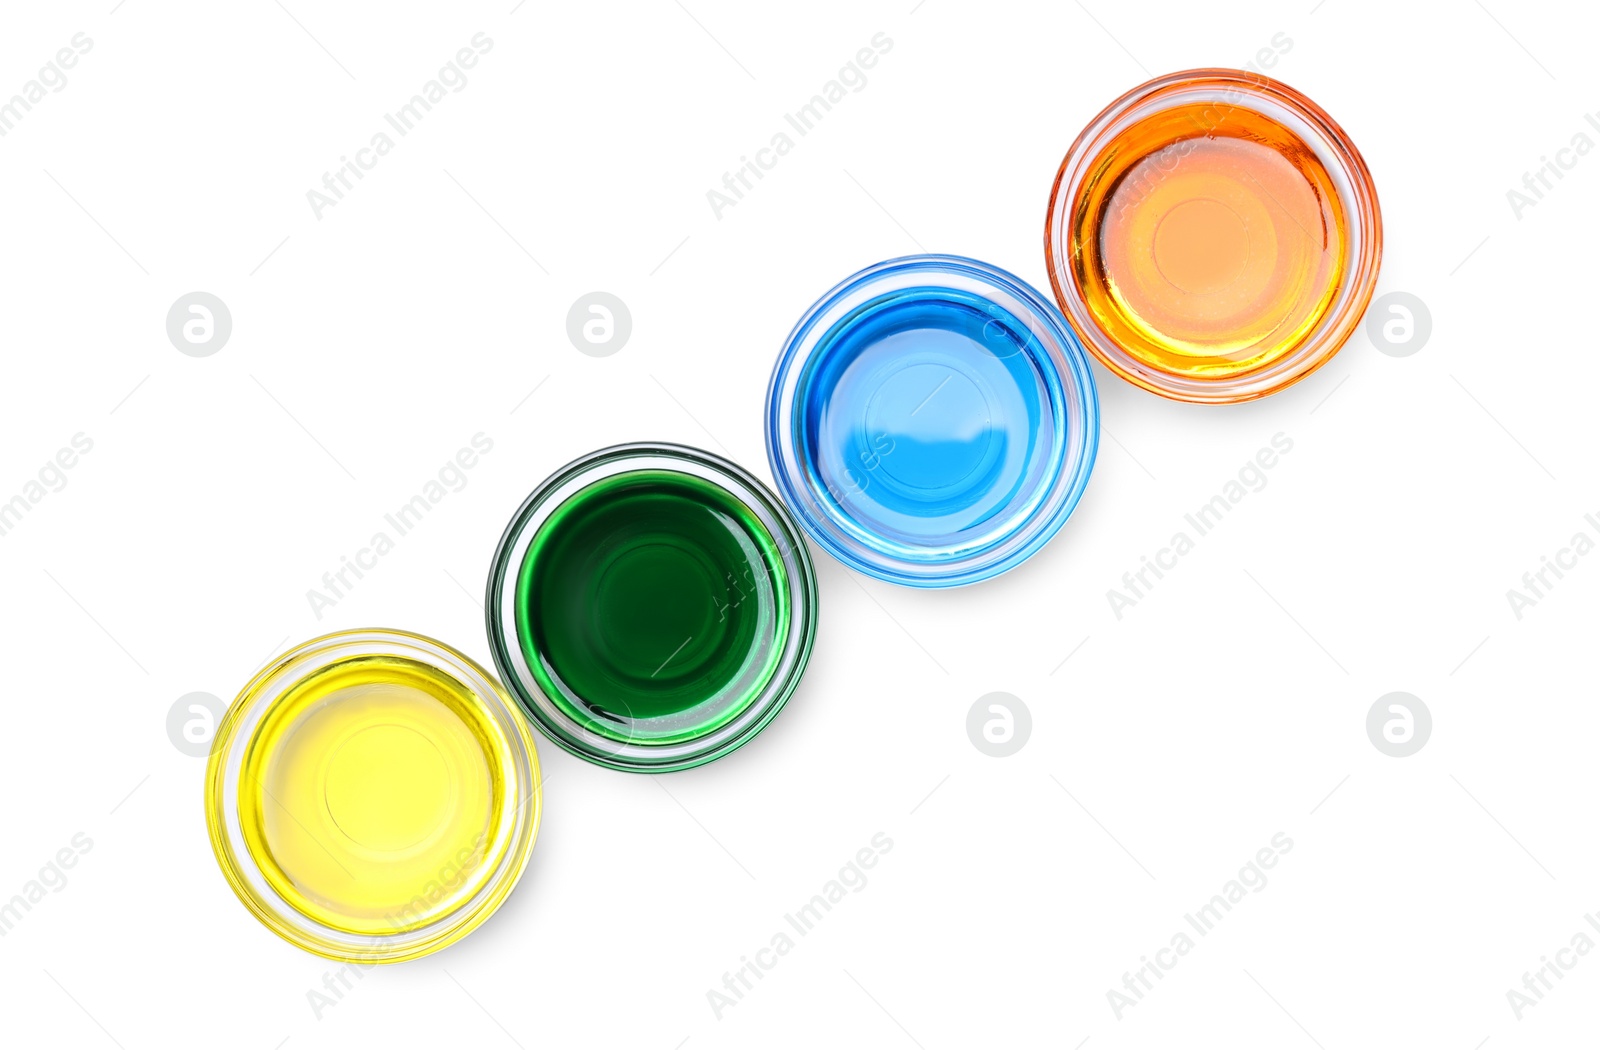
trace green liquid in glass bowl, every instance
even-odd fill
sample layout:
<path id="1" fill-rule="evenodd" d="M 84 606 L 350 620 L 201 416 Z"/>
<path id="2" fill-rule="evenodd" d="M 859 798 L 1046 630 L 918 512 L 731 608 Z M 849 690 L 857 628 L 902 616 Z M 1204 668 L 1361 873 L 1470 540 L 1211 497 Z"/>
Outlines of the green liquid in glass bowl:
<path id="1" fill-rule="evenodd" d="M 737 748 L 767 724 L 793 691 L 806 662 L 815 625 L 816 595 L 810 560 L 788 513 L 751 477 L 729 462 L 696 450 L 656 445 L 606 449 L 562 469 L 529 498 L 502 540 L 490 581 L 488 629 L 497 664 L 524 709 L 557 744 L 594 762 L 620 769 L 663 771 L 701 764 Z"/>

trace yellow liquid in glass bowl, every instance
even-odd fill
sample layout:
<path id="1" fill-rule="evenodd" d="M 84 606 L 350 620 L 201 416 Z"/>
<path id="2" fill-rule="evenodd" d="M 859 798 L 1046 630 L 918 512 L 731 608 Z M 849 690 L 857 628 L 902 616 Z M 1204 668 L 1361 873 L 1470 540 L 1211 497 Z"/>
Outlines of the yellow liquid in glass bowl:
<path id="1" fill-rule="evenodd" d="M 423 925 L 469 901 L 489 872 L 483 862 L 498 822 L 495 802 L 503 793 L 502 772 L 485 742 L 486 731 L 472 695 L 427 665 L 402 658 L 368 657 L 332 667 L 289 688 L 263 724 L 245 762 L 240 804 L 243 833 L 268 882 L 292 907 L 317 921 L 355 933 L 386 934 Z"/>
<path id="2" fill-rule="evenodd" d="M 531 734 L 499 684 L 462 654 L 431 640 L 397 631 L 352 631 L 307 642 L 258 675 L 238 697 L 221 726 L 208 770 L 207 819 L 219 863 L 238 896 L 266 926 L 306 950 L 339 959 L 377 963 L 414 958 L 459 940 L 489 916 L 509 894 L 529 859 L 540 815 L 539 771 Z"/>

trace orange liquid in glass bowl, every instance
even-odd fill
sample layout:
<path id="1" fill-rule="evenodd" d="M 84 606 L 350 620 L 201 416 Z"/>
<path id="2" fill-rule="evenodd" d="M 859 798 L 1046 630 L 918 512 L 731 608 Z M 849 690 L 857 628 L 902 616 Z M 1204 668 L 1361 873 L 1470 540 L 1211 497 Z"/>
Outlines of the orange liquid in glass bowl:
<path id="1" fill-rule="evenodd" d="M 1046 248 L 1057 299 L 1092 351 L 1112 370 L 1142 387 L 1175 399 L 1206 402 L 1242 401 L 1272 393 L 1307 375 L 1334 353 L 1357 324 L 1375 284 L 1379 244 L 1377 201 L 1363 163 L 1335 124 L 1303 96 L 1264 77 L 1229 71 L 1202 71 L 1159 79 L 1123 97 L 1084 132 L 1063 164 L 1052 198 Z"/>

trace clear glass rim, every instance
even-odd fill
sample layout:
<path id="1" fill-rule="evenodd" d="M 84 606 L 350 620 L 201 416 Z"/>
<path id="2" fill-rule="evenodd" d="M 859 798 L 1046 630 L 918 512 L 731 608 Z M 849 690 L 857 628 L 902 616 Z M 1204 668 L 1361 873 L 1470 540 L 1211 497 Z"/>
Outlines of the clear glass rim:
<path id="1" fill-rule="evenodd" d="M 542 783 L 535 742 L 525 722 L 495 678 L 464 654 L 439 641 L 403 630 L 371 628 L 340 631 L 313 638 L 287 651 L 257 672 L 239 693 L 217 730 L 207 768 L 206 814 L 210 838 L 217 861 L 234 892 L 258 920 L 287 941 L 307 951 L 334 960 L 359 963 L 399 962 L 424 956 L 459 941 L 487 919 L 509 897 L 530 860 L 542 813 Z M 513 812 L 488 852 L 493 866 L 474 895 L 458 907 L 417 929 L 384 935 L 356 934 L 328 926 L 298 910 L 272 887 L 244 838 L 238 807 L 244 760 L 263 718 L 286 689 L 309 674 L 350 658 L 373 655 L 399 656 L 421 662 L 455 679 L 477 697 L 498 732 L 494 745 L 508 757 L 513 774 L 503 803 Z"/>
<path id="2" fill-rule="evenodd" d="M 1205 68 L 1171 73 L 1140 84 L 1116 99 L 1085 127 L 1065 155 L 1051 190 L 1044 239 L 1045 255 L 1055 299 L 1090 351 L 1111 371 L 1142 388 L 1170 399 L 1198 403 L 1234 403 L 1262 398 L 1294 384 L 1326 364 L 1356 330 L 1373 294 L 1382 257 L 1382 225 L 1376 189 L 1365 161 L 1345 131 L 1324 109 L 1299 91 L 1270 77 L 1237 69 Z M 1107 144 L 1128 127 L 1176 104 L 1215 102 L 1254 109 L 1290 128 L 1305 141 L 1333 180 L 1345 213 L 1350 263 L 1333 305 L 1315 331 L 1295 349 L 1254 370 L 1220 378 L 1186 376 L 1155 368 L 1133 356 L 1111 339 L 1093 318 L 1068 257 L 1073 213 L 1088 173 Z"/>
<path id="3" fill-rule="evenodd" d="M 756 478 L 732 462 L 701 449 L 662 442 L 640 442 L 607 447 L 580 457 L 561 468 L 534 489 L 512 518 L 496 548 L 488 580 L 485 602 L 487 632 L 493 660 L 522 712 L 558 747 L 595 764 L 622 771 L 646 773 L 669 772 L 695 767 L 727 755 L 758 735 L 778 714 L 798 686 L 809 659 L 815 633 L 818 601 L 814 569 L 801 532 L 781 503 Z M 539 688 L 516 635 L 515 610 L 517 575 L 530 544 L 546 521 L 569 498 L 598 481 L 630 471 L 654 468 L 686 473 L 716 485 L 753 511 L 779 550 L 789 582 L 790 622 L 776 669 L 759 694 L 732 720 L 705 734 L 670 744 L 619 741 L 599 734 L 576 722 Z"/>
<path id="4" fill-rule="evenodd" d="M 990 264 L 957 255 L 926 254 L 892 258 L 867 267 L 842 281 L 815 302 L 794 326 L 777 360 L 769 383 L 765 419 L 767 453 L 778 490 L 811 538 L 845 566 L 886 582 L 925 588 L 955 587 L 988 580 L 1021 564 L 1057 534 L 1082 498 L 1098 451 L 1099 403 L 1092 372 L 1079 338 L 1051 302 L 1019 278 Z M 1059 447 L 1054 468 L 1005 527 L 979 544 L 950 549 L 893 551 L 888 542 L 834 509 L 834 501 L 823 498 L 822 485 L 802 464 L 796 434 L 801 422 L 794 405 L 809 362 L 825 334 L 852 312 L 879 295 L 912 285 L 915 278 L 928 285 L 949 284 L 954 290 L 1004 302 L 1014 315 L 1028 324 L 1035 345 L 1027 350 L 1047 382 Z"/>

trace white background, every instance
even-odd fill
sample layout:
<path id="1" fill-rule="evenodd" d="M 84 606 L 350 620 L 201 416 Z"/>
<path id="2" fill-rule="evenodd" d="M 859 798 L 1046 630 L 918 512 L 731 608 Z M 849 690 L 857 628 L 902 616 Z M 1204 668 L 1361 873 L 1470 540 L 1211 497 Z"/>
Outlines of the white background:
<path id="1" fill-rule="evenodd" d="M 0 142 L 4 369 L 0 499 L 10 499 L 79 431 L 94 447 L 0 544 L 6 659 L 0 901 L 20 891 L 80 831 L 93 849 L 0 940 L 0 1018 L 7 1044 L 144 1047 L 409 1045 L 698 1047 L 923 1046 L 1555 1047 L 1594 1038 L 1600 953 L 1586 957 L 1519 1022 L 1505 996 L 1600 911 L 1594 820 L 1596 557 L 1587 558 L 1518 621 L 1505 594 L 1596 513 L 1593 310 L 1599 157 L 1589 155 L 1518 219 L 1505 194 L 1582 130 L 1599 101 L 1592 10 L 1535 3 L 958 4 L 951 0 L 765 5 L 728 2 L 368 4 L 101 2 L 8 6 L 0 36 L 0 97 L 17 90 L 80 30 L 94 47 Z M 606 772 L 543 743 L 547 808 L 532 864 L 510 903 L 467 941 L 424 960 L 374 970 L 318 1019 L 306 996 L 334 966 L 279 942 L 232 897 L 204 836 L 202 763 L 168 742 L 166 712 L 191 690 L 230 698 L 270 653 L 330 629 L 394 625 L 438 637 L 487 662 L 479 594 L 496 538 L 522 497 L 552 469 L 597 446 L 653 438 L 706 446 L 768 476 L 759 420 L 769 368 L 791 324 L 819 294 L 863 265 L 924 249 L 973 255 L 1046 288 L 1041 229 L 1052 175 L 1082 124 L 1149 74 L 1246 62 L 1280 32 L 1293 43 L 1271 71 L 1326 106 L 1364 151 L 1380 190 L 1387 242 L 1378 292 L 1408 291 L 1432 309 L 1432 339 L 1411 358 L 1380 355 L 1364 331 L 1309 381 L 1260 403 L 1222 408 L 1169 404 L 1097 371 L 1108 439 L 1084 501 L 1055 542 L 1017 572 L 976 587 L 932 594 L 865 581 L 819 555 L 822 619 L 808 677 L 781 717 L 751 746 L 709 767 L 656 779 Z M 1279 431 L 1295 442 L 1268 479 L 1120 621 L 1105 596 Z M 319 621 L 305 597 L 480 430 L 495 447 L 429 518 Z M 316 219 L 305 195 L 480 31 L 494 42 L 475 70 L 340 203 Z M 870 876 L 720 1021 L 706 996 L 880 830 L 895 843 Z M 1295 843 L 1270 876 L 1120 1021 L 1106 997 L 1279 831 Z M 705 196 L 881 31 L 893 49 L 737 206 L 715 217 Z M 1415 757 L 1387 758 L 1366 737 L 1367 709 L 1393 689 L 1423 698 L 1436 727 Z M 234 333 L 214 357 L 181 356 L 164 332 L 168 307 L 198 289 L 229 304 Z M 568 307 L 598 289 L 629 304 L 633 335 L 614 357 L 580 355 L 565 334 Z M 1025 701 L 1034 731 L 1015 757 L 987 758 L 967 740 L 968 708 L 996 689 Z"/>

